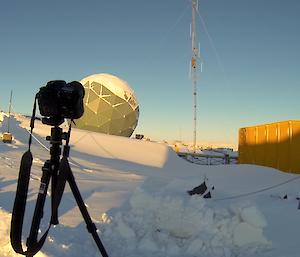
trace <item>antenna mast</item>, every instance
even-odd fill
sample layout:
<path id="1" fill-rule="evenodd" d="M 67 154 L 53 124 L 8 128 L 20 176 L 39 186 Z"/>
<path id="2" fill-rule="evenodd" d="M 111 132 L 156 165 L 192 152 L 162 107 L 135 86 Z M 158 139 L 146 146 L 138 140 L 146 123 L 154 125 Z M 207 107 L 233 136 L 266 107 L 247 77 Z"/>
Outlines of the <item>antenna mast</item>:
<path id="1" fill-rule="evenodd" d="M 193 1 L 191 1 L 192 7 L 192 14 L 193 24 L 191 32 L 192 32 L 191 38 L 192 40 L 192 45 L 193 57 L 191 60 L 191 64 L 193 69 L 194 87 L 194 125 L 193 144 L 193 149 L 195 153 L 196 151 L 196 144 L 197 136 L 196 138 L 197 130 L 197 75 L 196 62 L 197 58 L 199 58 L 197 53 L 196 42 L 195 22 L 195 10 L 197 10 L 197 6 L 195 2 Z M 201 65 L 201 73 L 202 71 L 202 63 Z M 200 47 L 199 45 L 199 49 L 200 51 Z"/>
<path id="2" fill-rule="evenodd" d="M 12 90 L 10 96 L 9 110 L 8 124 L 8 134 L 9 132 L 10 122 L 10 118 L 11 114 L 10 116 L 11 111 L 11 107 L 12 95 Z"/>

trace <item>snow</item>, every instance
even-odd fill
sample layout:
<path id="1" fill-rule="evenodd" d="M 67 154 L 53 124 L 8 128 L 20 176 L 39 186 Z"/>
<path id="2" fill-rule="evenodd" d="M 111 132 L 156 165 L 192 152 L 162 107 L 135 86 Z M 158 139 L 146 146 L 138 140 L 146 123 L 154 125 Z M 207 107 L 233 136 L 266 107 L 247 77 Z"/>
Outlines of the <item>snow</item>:
<path id="1" fill-rule="evenodd" d="M 275 169 L 252 165 L 230 165 L 204 166 L 192 164 L 179 158 L 171 147 L 163 144 L 72 129 L 70 142 L 71 148 L 69 160 L 75 179 L 90 215 L 98 230 L 98 234 L 110 257 L 140 257 L 153 256 L 164 257 L 221 256 L 225 257 L 246 256 L 264 257 L 277 256 L 299 257 L 298 237 L 300 233 L 298 202 L 300 181 L 297 174 L 288 174 Z M 29 119 L 16 115 L 11 117 L 10 132 L 15 136 L 12 144 L 0 143 L 0 256 L 19 256 L 11 249 L 9 237 L 11 213 L 14 200 L 21 156 L 27 150 Z M 44 246 L 36 256 L 83 256 L 100 257 L 100 253 L 87 229 L 69 186 L 67 185 L 59 208 L 59 224 L 51 228 Z M 34 138 L 31 148 L 33 159 L 23 231 L 24 249 L 29 232 L 41 175 L 41 167 L 50 156 L 44 145 L 49 148 L 50 144 L 44 139 L 50 132 L 50 126 L 44 125 L 39 121 L 35 121 Z M 190 195 L 186 192 L 198 186 L 205 181 L 213 198 L 204 199 L 201 195 Z M 41 234 L 47 229 L 50 216 L 50 192 L 49 190 L 40 227 Z M 0 131 L 4 133 L 7 126 L 7 116 L 1 115 L 4 119 Z"/>
<path id="2" fill-rule="evenodd" d="M 250 244 L 259 243 L 263 245 L 267 245 L 268 241 L 266 237 L 264 237 L 262 233 L 262 229 L 252 226 L 248 223 L 247 222 L 243 222 L 238 224 L 234 227 L 233 236 L 233 244 L 239 247 L 244 246 Z"/>
<path id="3" fill-rule="evenodd" d="M 233 204 L 231 207 L 232 211 L 237 215 L 241 217 L 242 219 L 250 224 L 255 227 L 262 228 L 267 226 L 267 222 L 265 218 L 258 208 L 255 204 L 248 200 L 243 201 L 237 204 Z"/>
<path id="4" fill-rule="evenodd" d="M 127 256 L 135 249 L 160 253 L 164 256 L 172 255 L 191 256 L 200 256 L 203 254 L 206 256 L 212 256 L 218 252 L 220 256 L 225 256 L 230 253 L 242 253 L 246 251 L 243 247 L 249 247 L 248 251 L 255 251 L 259 249 L 273 249 L 272 243 L 267 240 L 262 234 L 262 229 L 254 226 L 240 218 L 235 225 L 232 233 L 229 233 L 231 219 L 236 220 L 235 216 L 232 217 L 227 210 L 216 206 L 209 207 L 202 196 L 194 195 L 186 202 L 182 198 L 177 196 L 173 197 L 169 196 L 164 197 L 158 196 L 152 196 L 141 189 L 137 188 L 130 200 L 131 208 L 130 212 L 122 213 L 118 212 L 114 217 L 104 218 L 103 237 L 113 244 L 120 241 L 122 245 L 121 251 L 117 250 L 111 256 Z M 258 215 L 251 220 L 259 224 L 264 217 Z M 247 210 L 245 207 L 243 211 L 247 217 Z M 250 216 L 254 211 L 249 209 Z M 116 228 L 117 232 L 113 230 Z"/>
<path id="5" fill-rule="evenodd" d="M 82 85 L 85 85 L 86 82 L 93 82 L 93 81 L 103 85 L 108 89 L 121 98 L 125 100 L 127 100 L 131 97 L 133 97 L 136 102 L 136 97 L 134 92 L 131 87 L 127 84 L 127 82 L 113 75 L 102 73 L 100 74 L 94 74 L 87 77 L 81 80 Z M 107 92 L 103 93 L 103 95 L 107 94 Z M 94 84 L 89 85 L 92 87 L 93 85 Z"/>

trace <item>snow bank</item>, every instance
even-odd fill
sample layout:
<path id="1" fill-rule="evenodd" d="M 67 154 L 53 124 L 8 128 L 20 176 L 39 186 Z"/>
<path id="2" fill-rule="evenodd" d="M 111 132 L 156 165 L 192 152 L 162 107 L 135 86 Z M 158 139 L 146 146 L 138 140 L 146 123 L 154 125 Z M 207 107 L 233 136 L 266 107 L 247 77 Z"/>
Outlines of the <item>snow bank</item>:
<path id="1" fill-rule="evenodd" d="M 6 113 L 1 111 L 0 114 L 0 126 L 3 124 L 1 123 L 4 119 L 7 115 L 8 116 L 8 114 L 6 114 Z"/>
<path id="2" fill-rule="evenodd" d="M 193 195 L 186 201 L 180 196 L 153 196 L 137 187 L 130 200 L 130 204 L 132 208 L 129 212 L 119 212 L 109 218 L 105 212 L 102 216 L 103 223 L 97 224 L 100 237 L 110 257 L 141 256 L 186 256 L 209 256 L 232 257 L 266 251 L 273 249 L 272 243 L 263 235 L 262 227 L 266 227 L 266 221 L 263 215 L 255 204 L 249 201 L 243 201 L 232 205 L 233 216 L 226 209 L 211 204 L 200 195 Z M 49 250 L 53 253 L 63 256 L 69 256 L 70 252 L 74 256 L 100 256 L 91 238 L 82 239 L 76 228 L 68 228 L 60 225 L 53 228 L 43 249 L 45 253 L 39 252 L 37 256 L 45 256 Z M 13 251 L 10 245 L 9 238 L 11 214 L 0 209 L 0 248 L 3 256 L 17 256 Z"/>
<path id="3" fill-rule="evenodd" d="M 248 202 L 241 202 L 236 204 L 231 207 L 235 214 L 234 217 L 224 208 L 208 204 L 202 196 L 197 195 L 193 195 L 189 200 L 185 202 L 182 197 L 160 196 L 153 196 L 147 193 L 140 188 L 137 188 L 130 200 L 132 210 L 126 213 L 117 213 L 113 217 L 109 217 L 104 213 L 102 217 L 103 221 L 101 228 L 103 242 L 112 252 L 111 257 L 130 256 L 138 256 L 139 251 L 156 252 L 157 256 L 236 256 L 269 250 L 273 249 L 272 245 L 262 233 L 262 227 L 267 224 L 264 217 L 255 204 Z M 134 253 L 138 255 L 130 255 Z"/>
<path id="4" fill-rule="evenodd" d="M 8 213 L 2 210 L 0 206 L 0 217 L 1 215 L 0 224 L 0 248 L 9 243 L 10 237 L 10 228 L 11 214 Z"/>

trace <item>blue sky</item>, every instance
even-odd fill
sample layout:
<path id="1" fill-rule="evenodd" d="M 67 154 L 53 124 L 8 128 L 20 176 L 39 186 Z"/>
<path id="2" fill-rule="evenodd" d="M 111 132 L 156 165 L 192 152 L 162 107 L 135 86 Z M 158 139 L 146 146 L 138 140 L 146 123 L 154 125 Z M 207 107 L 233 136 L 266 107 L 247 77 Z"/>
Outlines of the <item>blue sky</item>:
<path id="1" fill-rule="evenodd" d="M 34 97 L 38 90 L 50 80 L 62 79 L 66 81 L 80 80 L 92 74 L 107 73 L 117 76 L 127 82 L 135 92 L 140 106 L 140 117 L 138 127 L 134 133 L 141 133 L 153 140 L 182 140 L 186 142 L 193 140 L 194 88 L 193 80 L 189 78 L 189 64 L 192 57 L 190 34 L 190 24 L 192 20 L 192 8 L 189 0 L 141 0 L 113 1 L 91 0 L 87 1 L 71 0 L 38 0 L 18 1 L 0 1 L 0 76 L 1 80 L 0 109 L 7 111 L 10 93 L 13 90 L 12 104 L 15 112 L 31 114 Z M 226 0 L 199 0 L 199 11 L 196 15 L 196 38 L 201 44 L 201 60 L 203 67 L 202 76 L 197 79 L 197 141 L 218 141 L 234 144 L 238 143 L 238 128 L 292 119 L 300 119 L 299 111 L 300 83 L 300 17 L 300 0 Z"/>

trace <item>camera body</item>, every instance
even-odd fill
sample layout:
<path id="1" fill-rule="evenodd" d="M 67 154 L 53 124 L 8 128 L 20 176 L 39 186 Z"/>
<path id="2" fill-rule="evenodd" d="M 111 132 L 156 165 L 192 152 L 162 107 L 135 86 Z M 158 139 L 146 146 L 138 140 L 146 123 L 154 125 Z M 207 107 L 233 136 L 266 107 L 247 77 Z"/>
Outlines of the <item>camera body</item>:
<path id="1" fill-rule="evenodd" d="M 43 123 L 50 125 L 59 125 L 63 123 L 65 118 L 70 119 L 77 119 L 81 117 L 84 113 L 83 100 L 85 92 L 84 88 L 80 82 L 75 81 L 68 83 L 62 80 L 56 80 L 54 81 L 49 81 L 46 86 L 40 88 L 40 90 L 37 95 L 40 114 L 45 117 L 42 119 Z"/>

